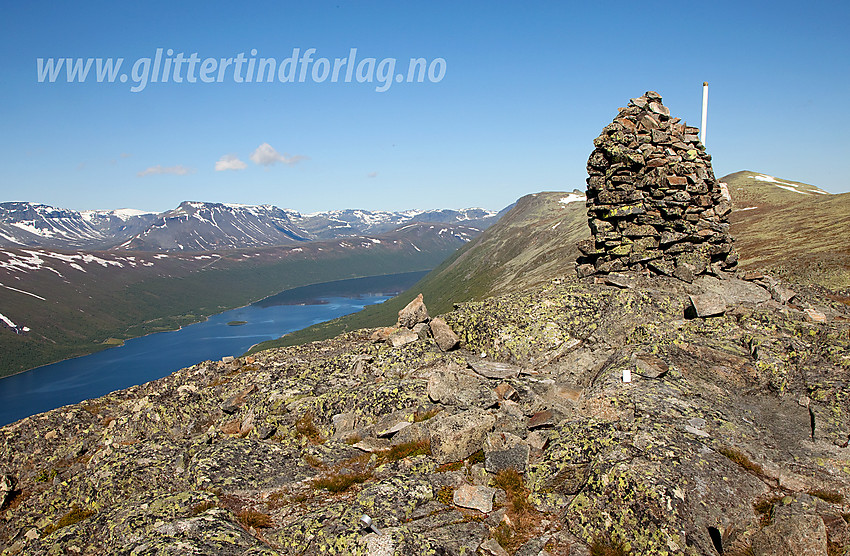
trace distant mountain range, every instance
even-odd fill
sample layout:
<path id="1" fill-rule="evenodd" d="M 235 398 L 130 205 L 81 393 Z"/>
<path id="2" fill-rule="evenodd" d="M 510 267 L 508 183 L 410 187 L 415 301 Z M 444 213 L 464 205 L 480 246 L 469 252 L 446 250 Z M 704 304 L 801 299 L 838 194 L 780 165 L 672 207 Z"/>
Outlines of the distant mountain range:
<path id="1" fill-rule="evenodd" d="M 457 224 L 482 230 L 490 226 L 502 213 L 477 208 L 456 210 L 412 210 L 397 212 L 359 210 L 352 209 L 304 214 L 270 205 L 247 205 L 186 201 L 174 209 L 158 214 L 129 209 L 106 211 L 76 211 L 28 202 L 0 202 L 0 247 L 31 247 L 61 249 L 74 249 L 190 252 L 290 245 L 307 241 L 335 239 L 385 233 L 402 226 L 419 222 Z"/>

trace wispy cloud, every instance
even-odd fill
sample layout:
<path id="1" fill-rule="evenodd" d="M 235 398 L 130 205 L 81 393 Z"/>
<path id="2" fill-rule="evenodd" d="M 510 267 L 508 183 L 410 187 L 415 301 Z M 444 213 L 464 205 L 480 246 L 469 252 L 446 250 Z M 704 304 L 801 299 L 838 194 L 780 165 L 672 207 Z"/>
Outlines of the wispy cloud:
<path id="1" fill-rule="evenodd" d="M 165 174 L 182 175 L 186 175 L 194 172 L 194 169 L 188 168 L 181 165 L 178 165 L 167 167 L 160 165 L 152 166 L 138 173 L 138 177 L 143 177 L 149 175 Z"/>
<path id="2" fill-rule="evenodd" d="M 373 178 L 377 177 L 378 173 L 377 171 L 374 171 L 367 174 L 367 178 Z"/>
<path id="3" fill-rule="evenodd" d="M 247 164 L 239 159 L 237 155 L 232 154 L 228 154 L 221 157 L 215 164 L 215 171 L 238 170 L 246 169 Z"/>
<path id="4" fill-rule="evenodd" d="M 268 166 L 273 165 L 279 162 L 290 166 L 294 165 L 303 160 L 309 159 L 302 155 L 295 155 L 291 156 L 287 153 L 282 154 L 277 151 L 268 143 L 263 143 L 250 155 L 250 159 L 256 164 L 264 166 Z"/>
<path id="5" fill-rule="evenodd" d="M 120 158 L 129 158 L 133 156 L 131 153 L 122 152 L 121 154 L 120 152 Z"/>

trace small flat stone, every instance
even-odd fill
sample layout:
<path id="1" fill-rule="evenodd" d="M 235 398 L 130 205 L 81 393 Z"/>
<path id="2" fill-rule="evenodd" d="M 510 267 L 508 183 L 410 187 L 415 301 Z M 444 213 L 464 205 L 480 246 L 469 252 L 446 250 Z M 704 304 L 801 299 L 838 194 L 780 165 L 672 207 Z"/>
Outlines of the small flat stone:
<path id="1" fill-rule="evenodd" d="M 486 556 L 508 556 L 509 553 L 494 539 L 490 538 L 492 539 L 488 539 L 481 544 L 479 548 L 480 553 Z"/>
<path id="2" fill-rule="evenodd" d="M 704 431 L 696 428 L 689 425 L 685 425 L 685 430 L 690 433 L 700 437 L 709 437 L 710 435 Z"/>
<path id="3" fill-rule="evenodd" d="M 657 357 L 649 355 L 642 355 L 634 357 L 634 362 L 636 369 L 636 373 L 647 378 L 657 378 L 667 373 L 669 369 L 668 365 L 664 361 Z"/>
<path id="4" fill-rule="evenodd" d="M 605 276 L 605 284 L 627 289 L 633 289 L 636 285 L 637 281 L 634 277 L 623 274 L 615 273 Z"/>
<path id="5" fill-rule="evenodd" d="M 412 331 L 418 335 L 420 340 L 424 340 L 428 338 L 429 332 L 429 325 L 425 323 L 419 323 L 413 326 Z"/>
<path id="6" fill-rule="evenodd" d="M 496 387 L 495 391 L 500 400 L 512 400 L 516 401 L 519 397 L 517 392 L 508 382 L 503 382 Z"/>
<path id="7" fill-rule="evenodd" d="M 357 416 L 355 412 L 351 411 L 333 415 L 331 419 L 334 429 L 334 438 L 339 439 L 343 438 L 352 431 L 354 430 L 356 424 Z"/>
<path id="8" fill-rule="evenodd" d="M 472 409 L 447 417 L 438 416 L 427 421 L 431 442 L 432 457 L 440 464 L 464 460 L 481 449 L 487 433 L 491 431 L 496 421 L 496 417 L 479 409 Z"/>
<path id="9" fill-rule="evenodd" d="M 505 363 L 483 361 L 471 362 L 470 365 L 475 372 L 487 378 L 504 380 L 505 379 L 515 378 L 519 375 L 521 370 L 518 366 Z"/>
<path id="10" fill-rule="evenodd" d="M 786 304 L 796 296 L 796 292 L 775 282 L 769 282 L 768 289 L 773 299 L 779 303 Z"/>
<path id="11" fill-rule="evenodd" d="M 508 469 L 514 469 L 520 473 L 524 473 L 527 469 L 529 460 L 529 445 L 517 436 L 506 432 L 494 432 L 488 434 L 483 445 L 483 449 L 485 456 L 485 469 L 492 474 Z"/>
<path id="12" fill-rule="evenodd" d="M 720 295 L 712 293 L 697 295 L 689 295 L 690 299 L 697 317 L 701 318 L 719 315 L 722 315 L 727 309 L 726 303 Z"/>
<path id="13" fill-rule="evenodd" d="M 806 316 L 806 320 L 810 322 L 822 323 L 826 322 L 827 319 L 825 314 L 813 308 L 807 308 L 803 310 Z"/>
<path id="14" fill-rule="evenodd" d="M 419 335 L 411 330 L 403 329 L 399 329 L 387 338 L 387 343 L 394 347 L 400 347 L 420 340 Z"/>
<path id="15" fill-rule="evenodd" d="M 252 384 L 248 387 L 233 395 L 220 405 L 220 407 L 225 413 L 232 414 L 239 410 L 246 402 L 248 396 L 254 393 L 258 390 L 257 386 Z"/>
<path id="16" fill-rule="evenodd" d="M 385 327 L 377 329 L 371 336 L 370 340 L 374 342 L 382 342 L 387 340 L 397 329 L 396 327 Z"/>
<path id="17" fill-rule="evenodd" d="M 446 405 L 456 405 L 462 408 L 478 407 L 487 408 L 498 404 L 499 400 L 494 390 L 483 380 L 475 375 L 458 372 L 447 369 L 435 370 L 428 379 L 427 393 L 432 401 Z"/>
<path id="18" fill-rule="evenodd" d="M 554 413 L 550 410 L 546 410 L 540 411 L 532 415 L 527 422 L 527 428 L 530 430 L 547 427 L 552 427 L 555 425 L 554 420 Z"/>
<path id="19" fill-rule="evenodd" d="M 664 106 L 658 102 L 649 102 L 649 110 L 657 114 L 668 116 L 670 115 L 670 111 L 668 107 Z"/>
<path id="20" fill-rule="evenodd" d="M 550 441 L 548 433 L 540 430 L 537 430 L 530 432 L 526 438 L 526 443 L 532 448 L 541 452 L 545 450 Z"/>
<path id="21" fill-rule="evenodd" d="M 391 447 L 389 440 L 381 438 L 382 439 L 369 437 L 354 444 L 353 447 L 365 452 L 371 453 L 385 450 Z"/>
<path id="22" fill-rule="evenodd" d="M 657 129 L 659 127 L 659 123 L 657 119 L 652 115 L 647 113 L 640 117 L 639 122 L 643 127 L 644 129 L 651 130 Z"/>
<path id="23" fill-rule="evenodd" d="M 494 488 L 483 486 L 463 485 L 454 491 L 453 498 L 453 503 L 458 506 L 470 509 L 474 509 L 487 514 L 493 510 L 493 499 L 496 492 Z"/>
<path id="24" fill-rule="evenodd" d="M 392 436 L 411 425 L 412 423 L 408 421 L 401 421 L 386 429 L 380 431 L 375 435 L 381 438 L 388 438 Z"/>
<path id="25" fill-rule="evenodd" d="M 751 282 L 740 280 L 736 278 L 720 279 L 709 276 L 701 276 L 694 281 L 694 285 L 701 289 L 703 293 L 713 293 L 721 296 L 728 306 L 748 305 L 749 306 L 757 305 L 771 299 L 770 293 L 766 289 Z"/>

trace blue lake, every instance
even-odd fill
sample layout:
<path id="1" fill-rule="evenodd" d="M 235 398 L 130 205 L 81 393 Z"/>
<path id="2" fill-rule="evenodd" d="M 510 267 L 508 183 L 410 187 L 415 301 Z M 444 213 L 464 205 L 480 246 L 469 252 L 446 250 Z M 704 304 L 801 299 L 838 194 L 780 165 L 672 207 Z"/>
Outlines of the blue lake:
<path id="1" fill-rule="evenodd" d="M 126 341 L 123 346 L 37 368 L 0 380 L 0 427 L 24 417 L 167 376 L 173 371 L 206 360 L 215 360 L 230 355 L 238 356 L 257 343 L 277 338 L 284 334 L 361 310 L 365 306 L 383 302 L 416 282 L 425 273 L 418 272 L 382 277 L 346 280 L 290 290 L 251 305 L 222 313 L 176 331 L 159 333 Z M 242 326 L 227 325 L 232 321 L 247 321 Z"/>

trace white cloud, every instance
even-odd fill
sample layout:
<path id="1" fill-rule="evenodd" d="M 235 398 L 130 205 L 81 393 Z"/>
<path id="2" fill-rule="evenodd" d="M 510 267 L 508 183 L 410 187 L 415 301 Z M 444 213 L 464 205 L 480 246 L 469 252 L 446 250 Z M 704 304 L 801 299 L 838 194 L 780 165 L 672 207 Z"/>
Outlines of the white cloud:
<path id="1" fill-rule="evenodd" d="M 228 154 L 221 157 L 215 164 L 215 171 L 238 170 L 246 169 L 247 164 L 239 159 L 237 155 L 232 154 Z"/>
<path id="2" fill-rule="evenodd" d="M 269 143 L 263 143 L 250 155 L 250 159 L 256 164 L 264 166 L 269 166 L 279 162 L 290 166 L 308 158 L 308 157 L 300 155 L 291 156 L 286 153 L 282 154 L 278 153 Z"/>
<path id="3" fill-rule="evenodd" d="M 180 165 L 165 167 L 161 165 L 154 166 L 151 166 L 137 174 L 140 178 L 149 175 L 162 174 L 185 175 L 195 172 L 194 170 Z"/>
<path id="4" fill-rule="evenodd" d="M 373 178 L 377 177 L 378 173 L 377 171 L 374 171 L 367 174 L 368 179 L 369 178 Z"/>

